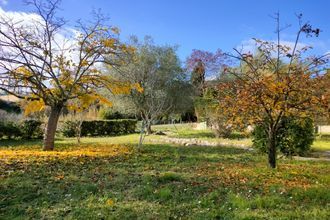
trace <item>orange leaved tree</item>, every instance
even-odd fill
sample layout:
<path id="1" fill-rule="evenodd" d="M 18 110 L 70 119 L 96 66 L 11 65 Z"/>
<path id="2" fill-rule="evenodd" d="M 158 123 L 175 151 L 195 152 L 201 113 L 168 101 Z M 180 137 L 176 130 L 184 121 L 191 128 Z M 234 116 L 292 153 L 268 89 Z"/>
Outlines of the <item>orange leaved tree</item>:
<path id="1" fill-rule="evenodd" d="M 49 110 L 48 122 L 44 133 L 44 150 L 53 150 L 55 132 L 61 111 L 64 107 L 75 108 L 71 103 L 77 103 L 77 99 L 84 107 L 95 101 L 111 104 L 108 100 L 101 96 L 98 92 L 100 88 L 106 88 L 115 93 L 125 93 L 138 86 L 123 82 L 117 82 L 102 73 L 103 63 L 113 66 L 123 65 L 127 61 L 123 57 L 134 52 L 134 48 L 124 44 L 119 41 L 117 28 L 105 24 L 108 20 L 98 13 L 94 13 L 94 20 L 88 23 L 78 22 L 75 29 L 68 28 L 64 20 L 56 16 L 60 0 L 32 0 L 27 2 L 35 8 L 35 13 L 28 15 L 21 20 L 9 14 L 0 17 L 0 89 L 19 98 L 25 99 L 27 103 L 25 107 L 26 113 L 41 110 L 47 106 Z"/>
<path id="2" fill-rule="evenodd" d="M 318 57 L 305 56 L 304 53 L 310 47 L 302 47 L 298 44 L 300 39 L 303 34 L 310 36 L 319 34 L 319 29 L 313 29 L 311 25 L 302 23 L 299 16 L 300 25 L 297 34 L 296 40 L 292 47 L 281 43 L 280 38 L 280 28 L 277 29 L 278 37 L 278 41 L 265 41 L 255 39 L 257 50 L 256 54 L 244 53 L 236 50 L 237 55 L 228 54 L 228 56 L 238 60 L 240 65 L 235 67 L 228 67 L 225 74 L 232 75 L 231 80 L 224 82 L 218 84 L 218 107 L 228 120 L 228 125 L 239 125 L 243 126 L 252 125 L 257 125 L 262 127 L 267 132 L 268 160 L 270 167 L 275 168 L 276 164 L 277 135 L 282 121 L 284 118 L 292 116 L 299 117 L 313 117 L 320 109 L 322 100 L 325 104 L 329 97 L 322 93 L 326 90 L 324 80 L 324 72 L 327 61 L 328 54 Z"/>

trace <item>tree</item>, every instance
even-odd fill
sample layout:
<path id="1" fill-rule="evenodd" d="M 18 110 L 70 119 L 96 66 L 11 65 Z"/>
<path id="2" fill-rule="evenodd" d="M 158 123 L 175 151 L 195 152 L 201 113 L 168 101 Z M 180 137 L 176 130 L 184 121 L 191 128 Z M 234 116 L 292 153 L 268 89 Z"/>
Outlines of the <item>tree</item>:
<path id="1" fill-rule="evenodd" d="M 267 135 L 268 160 L 270 167 L 275 168 L 276 166 L 277 134 L 284 119 L 291 116 L 302 117 L 313 116 L 320 108 L 320 98 L 324 97 L 322 93 L 328 88 L 324 88 L 324 66 L 328 62 L 327 58 L 329 54 L 318 57 L 312 57 L 304 56 L 304 52 L 310 48 L 306 47 L 299 48 L 298 44 L 303 34 L 310 36 L 314 35 L 318 36 L 320 30 L 312 28 L 311 24 L 303 24 L 301 20 L 301 14 L 299 17 L 299 27 L 293 48 L 281 43 L 280 38 L 279 14 L 276 17 L 278 25 L 277 30 L 278 38 L 277 42 L 266 41 L 255 39 L 257 47 L 257 54 L 247 54 L 236 50 L 237 55 L 228 54 L 228 56 L 240 61 L 241 67 L 227 68 L 226 73 L 235 76 L 232 81 L 220 83 L 218 86 L 218 103 L 223 112 L 228 118 L 227 123 L 231 125 L 244 126 L 249 125 L 257 125 L 264 129 Z"/>
<path id="2" fill-rule="evenodd" d="M 192 69 L 191 78 L 191 82 L 195 89 L 197 95 L 199 96 L 203 96 L 205 84 L 205 67 L 202 61 L 198 61 L 195 66 L 193 70 Z"/>
<path id="3" fill-rule="evenodd" d="M 211 97 L 208 93 L 212 88 L 211 82 L 206 83 L 205 76 L 208 75 L 213 78 L 219 74 L 225 62 L 225 56 L 219 48 L 215 53 L 199 50 L 193 50 L 191 54 L 186 61 L 186 68 L 188 72 L 191 72 L 191 83 L 194 89 L 194 113 L 196 116 L 198 121 L 207 121 L 210 126 L 210 115 L 215 116 L 214 111 L 214 104 Z"/>
<path id="4" fill-rule="evenodd" d="M 107 19 L 99 13 L 94 13 L 94 20 L 88 23 L 78 22 L 75 30 L 71 32 L 63 18 L 58 18 L 56 14 L 60 0 L 30 0 L 26 2 L 36 9 L 33 19 L 19 20 L 15 17 L 1 16 L 0 21 L 0 89 L 26 101 L 26 113 L 43 109 L 47 106 L 49 110 L 49 115 L 44 137 L 44 150 L 53 150 L 55 133 L 61 111 L 64 107 L 75 108 L 70 105 L 70 101 L 75 99 L 87 104 L 97 100 L 102 103 L 112 104 L 98 93 L 99 88 L 106 88 L 115 93 L 126 92 L 137 86 L 122 82 L 117 82 L 101 73 L 103 63 L 113 66 L 118 66 L 124 64 L 124 57 L 134 52 L 134 49 L 120 42 L 118 36 L 118 28 L 106 25 Z"/>
<path id="5" fill-rule="evenodd" d="M 189 57 L 187 58 L 186 63 L 186 67 L 188 71 L 191 71 L 191 82 L 195 89 L 197 96 L 203 96 L 204 91 L 205 87 L 205 75 L 208 74 L 212 74 L 213 76 L 219 73 L 220 68 L 222 67 L 224 63 L 225 57 L 222 51 L 219 49 L 214 53 L 206 51 L 198 50 L 194 49 Z"/>
<path id="6" fill-rule="evenodd" d="M 280 152 L 285 156 L 290 158 L 294 155 L 304 156 L 308 153 L 313 142 L 315 137 L 315 129 L 312 118 L 303 118 L 287 117 L 282 119 L 281 123 L 277 132 L 276 142 L 279 153 Z M 252 132 L 253 142 L 253 147 L 263 153 L 268 153 L 267 140 L 268 135 L 265 129 L 261 128 L 263 127 L 256 126 Z"/>
<path id="7" fill-rule="evenodd" d="M 321 114 L 318 115 L 320 115 L 324 118 L 323 121 L 325 121 L 330 122 L 330 69 L 327 69 L 326 74 L 323 75 L 320 83 L 321 83 L 320 89 L 324 89 L 319 92 L 323 95 L 321 95 L 319 96 L 321 105 L 320 106 L 321 108 Z M 326 111 L 322 111 L 324 108 L 325 110 Z"/>
<path id="8" fill-rule="evenodd" d="M 132 43 L 137 49 L 135 58 L 135 62 L 133 62 L 128 65 L 109 70 L 116 73 L 117 80 L 128 81 L 133 84 L 138 83 L 143 88 L 143 92 L 132 91 L 129 95 L 125 97 L 135 110 L 135 113 L 139 115 L 143 120 L 143 124 L 146 128 L 148 134 L 152 134 L 151 123 L 162 116 L 174 111 L 182 111 L 183 106 L 190 107 L 189 101 L 191 94 L 189 83 L 185 78 L 185 76 L 180 66 L 180 62 L 176 52 L 176 48 L 171 46 L 159 46 L 155 45 L 150 37 L 146 37 L 142 43 L 135 38 L 131 39 Z"/>

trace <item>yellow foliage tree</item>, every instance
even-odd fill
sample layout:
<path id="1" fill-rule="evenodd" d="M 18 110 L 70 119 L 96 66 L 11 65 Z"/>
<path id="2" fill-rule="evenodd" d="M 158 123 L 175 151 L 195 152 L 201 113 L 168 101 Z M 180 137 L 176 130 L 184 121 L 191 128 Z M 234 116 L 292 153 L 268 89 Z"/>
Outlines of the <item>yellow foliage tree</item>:
<path id="1" fill-rule="evenodd" d="M 102 64 L 115 67 L 128 63 L 135 49 L 120 42 L 118 35 L 119 29 L 105 24 L 108 20 L 99 14 L 94 14 L 94 20 L 87 25 L 79 21 L 75 33 L 69 33 L 64 42 L 59 42 L 64 37 L 60 35 L 66 30 L 64 20 L 56 16 L 59 1 L 51 0 L 48 1 L 27 1 L 37 9 L 38 18 L 30 21 L 28 26 L 23 22 L 17 22 L 14 17 L 0 17 L 0 47 L 4 49 L 0 55 L 1 74 L 0 79 L 0 89 L 26 101 L 25 110 L 26 114 L 44 109 L 47 105 L 49 109 L 48 123 L 46 127 L 44 139 L 44 150 L 54 150 L 54 138 L 58 120 L 62 109 L 66 107 L 74 109 L 78 106 L 70 106 L 70 100 L 78 100 L 80 107 L 85 108 L 91 103 L 95 101 L 110 105 L 112 103 L 99 93 L 100 88 L 106 88 L 116 94 L 127 93 L 132 89 L 140 90 L 140 85 L 114 81 L 111 76 L 102 74 Z"/>

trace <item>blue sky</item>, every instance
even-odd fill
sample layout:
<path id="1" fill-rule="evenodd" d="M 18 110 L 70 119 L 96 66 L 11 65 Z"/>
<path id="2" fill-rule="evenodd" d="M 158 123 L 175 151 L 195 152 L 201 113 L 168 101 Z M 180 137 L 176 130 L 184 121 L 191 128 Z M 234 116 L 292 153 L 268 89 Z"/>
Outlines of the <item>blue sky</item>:
<path id="1" fill-rule="evenodd" d="M 99 9 L 111 18 L 111 23 L 121 29 L 122 38 L 126 39 L 133 34 L 141 38 L 146 35 L 152 36 L 157 44 L 179 45 L 178 53 L 182 61 L 191 53 L 192 49 L 198 49 L 214 51 L 218 48 L 229 53 L 233 48 L 245 44 L 248 48 L 251 43 L 250 39 L 254 37 L 269 40 L 275 39 L 275 21 L 269 16 L 279 11 L 281 15 L 282 25 L 289 24 L 293 25 L 283 33 L 283 41 L 294 41 L 294 34 L 297 29 L 297 21 L 295 14 L 304 13 L 304 19 L 322 30 L 320 37 L 304 39 L 302 42 L 314 46 L 313 54 L 322 54 L 330 50 L 330 1 L 324 0 L 249 0 L 202 0 L 80 0 L 62 0 L 60 15 L 73 22 L 80 18 L 88 20 L 93 9 Z M 6 11 L 31 11 L 19 0 L 0 0 L 2 9 Z"/>

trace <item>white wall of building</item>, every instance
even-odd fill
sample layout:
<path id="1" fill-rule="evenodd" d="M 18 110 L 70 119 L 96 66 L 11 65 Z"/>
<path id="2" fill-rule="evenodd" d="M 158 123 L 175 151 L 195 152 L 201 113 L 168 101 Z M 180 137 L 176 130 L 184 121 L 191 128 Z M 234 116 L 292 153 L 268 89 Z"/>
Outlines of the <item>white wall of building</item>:
<path id="1" fill-rule="evenodd" d="M 330 125 L 324 125 L 322 126 L 316 126 L 318 127 L 317 130 L 319 134 L 330 133 Z"/>

